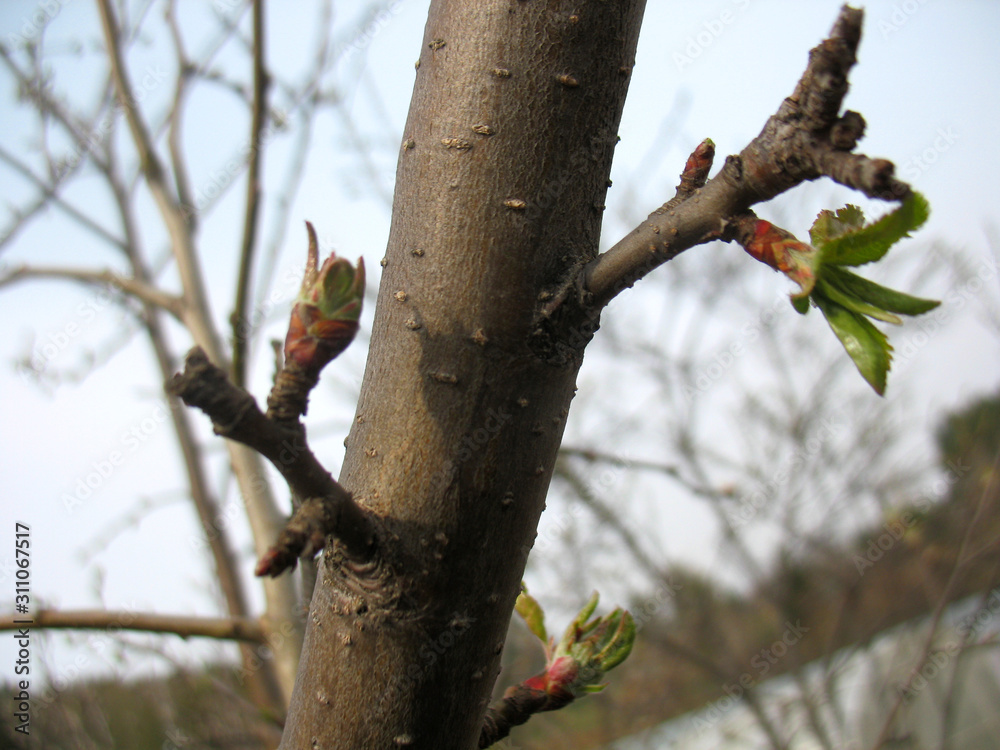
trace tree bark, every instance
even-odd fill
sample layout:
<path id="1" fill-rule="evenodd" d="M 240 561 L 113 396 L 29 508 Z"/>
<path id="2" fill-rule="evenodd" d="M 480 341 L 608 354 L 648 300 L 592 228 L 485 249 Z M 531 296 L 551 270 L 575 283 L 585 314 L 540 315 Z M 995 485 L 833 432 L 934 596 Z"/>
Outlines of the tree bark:
<path id="1" fill-rule="evenodd" d="M 598 321 L 577 305 L 561 305 L 557 321 L 541 311 L 597 255 L 603 207 L 618 126 L 631 73 L 644 1 L 586 3 L 435 0 L 430 7 L 398 169 L 392 224 L 362 392 L 340 481 L 381 523 L 374 559 L 357 559 L 335 544 L 327 549 L 314 595 L 297 682 L 281 748 L 475 748 L 496 675 L 508 622 L 550 480 L 582 356 Z"/>

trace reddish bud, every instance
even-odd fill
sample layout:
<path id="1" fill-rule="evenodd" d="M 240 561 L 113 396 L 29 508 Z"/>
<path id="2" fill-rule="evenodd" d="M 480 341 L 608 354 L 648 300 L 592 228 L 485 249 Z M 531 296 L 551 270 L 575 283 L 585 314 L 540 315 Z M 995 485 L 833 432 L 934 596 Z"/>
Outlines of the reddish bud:
<path id="1" fill-rule="evenodd" d="M 783 273 L 802 287 L 800 295 L 808 295 L 815 285 L 818 254 L 815 248 L 796 239 L 794 235 L 764 220 L 757 219 L 754 224 L 752 236 L 743 245 L 746 252 L 756 259 Z"/>
<path id="2" fill-rule="evenodd" d="M 314 227 L 308 222 L 309 248 L 306 267 L 301 290 L 293 306 L 284 348 L 286 362 L 292 362 L 315 375 L 350 344 L 358 330 L 365 285 L 364 260 L 359 258 L 356 269 L 345 259 L 332 255 L 318 268 L 318 243 Z"/>
<path id="3" fill-rule="evenodd" d="M 704 139 L 696 148 L 688 158 L 681 176 L 682 190 L 691 191 L 704 186 L 713 163 L 715 152 L 715 143 L 710 139 Z"/>

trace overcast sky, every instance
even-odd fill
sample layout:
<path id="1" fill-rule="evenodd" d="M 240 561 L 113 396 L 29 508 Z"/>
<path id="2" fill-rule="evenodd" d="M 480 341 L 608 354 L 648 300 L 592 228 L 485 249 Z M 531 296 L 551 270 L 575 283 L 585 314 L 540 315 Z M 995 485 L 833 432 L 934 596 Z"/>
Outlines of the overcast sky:
<path id="1" fill-rule="evenodd" d="M 15 520 L 32 526 L 32 605 L 215 614 L 212 588 L 177 460 L 158 377 L 144 340 L 119 347 L 121 326 L 132 324 L 103 294 L 60 283 L 39 282 L 0 290 L 0 392 L 4 393 L 0 453 L 4 489 L 0 527 L 8 552 L 0 551 L 0 603 L 7 610 L 13 594 L 11 563 Z M 982 283 L 957 289 L 931 281 L 927 294 L 953 302 L 955 333 L 927 340 L 890 375 L 889 402 L 896 382 L 913 379 L 907 392 L 916 430 L 929 431 L 943 411 L 997 388 L 1000 339 L 983 314 L 997 308 L 996 248 L 986 238 L 1000 201 L 998 138 L 1000 4 L 987 2 L 900 1 L 867 3 L 865 33 L 846 106 L 864 114 L 869 126 L 860 150 L 895 161 L 900 176 L 929 197 L 933 216 L 922 234 L 958 250 Z M 705 136 L 714 139 L 720 155 L 739 151 L 793 88 L 811 48 L 827 33 L 841 3 L 832 1 L 731 0 L 714 4 L 650 2 L 617 152 L 605 230 L 605 248 L 670 195 L 687 153 Z M 353 153 L 342 124 L 329 119 L 319 123 L 316 145 L 271 282 L 279 299 L 289 300 L 296 290 L 304 245 L 302 219 L 315 221 L 324 244 L 351 258 L 363 255 L 374 281 L 388 232 L 387 195 L 390 189 L 427 7 L 424 0 L 390 2 L 366 50 L 339 58 L 331 78 L 347 96 L 360 133 L 371 132 L 371 162 L 382 197 L 357 175 L 366 167 Z M 84 1 L 42 3 L 5 0 L 0 6 L 0 38 L 8 42 L 31 31 L 40 7 L 61 7 L 48 32 L 55 88 L 72 101 L 84 102 L 102 63 L 93 51 L 72 55 L 73 42 L 95 38 L 95 8 Z M 59 216 L 50 214 L 26 228 L 0 255 L 0 262 L 99 266 L 119 263 L 113 254 Z M 196 185 L 209 194 L 220 162 L 237 149 L 245 129 L 239 107 L 224 97 L 205 95 L 198 102 L 198 138 L 188 137 Z M 318 432 L 327 462 L 336 474 L 365 356 L 361 346 L 351 349 L 326 387 L 331 395 Z M 207 279 L 213 290 L 232 286 L 235 252 L 232 231 L 241 200 L 221 203 L 201 237 Z M 310 29 L 310 5 L 284 1 L 269 5 L 270 58 L 287 71 L 303 64 L 302 29 Z M 56 674 L 100 670 L 129 671 L 125 663 L 149 662 L 145 655 L 126 652 L 107 659 L 68 645 L 61 635 L 45 651 Z M 5 70 L 0 91 L 4 147 L 29 161 L 34 121 L 14 103 L 15 87 Z M 159 85 L 173 65 L 156 39 L 140 45 L 133 61 L 137 79 L 149 82 L 151 112 L 170 87 Z M 859 199 L 829 183 L 802 188 L 792 204 L 808 207 L 789 229 L 804 236 L 818 207 Z M 9 226 L 12 207 L 28 204 L 32 191 L 0 164 L 1 226 Z M 86 177 L 65 194 L 93 216 L 113 226 L 107 201 Z M 39 384 L 17 373 L 14 362 L 33 350 L 63 382 Z M 0 639 L 0 674 L 10 679 L 14 652 L 10 639 Z M 256 361 L 254 387 L 264 394 L 270 371 L 264 352 Z M 675 538 L 677 554 L 697 555 L 704 540 Z M 152 210 L 143 229 L 151 247 L 162 234 Z M 264 170 L 270 180 L 280 174 L 281 145 Z M 221 292 L 213 312 L 224 321 L 230 293 Z M 181 658 L 191 647 L 170 637 L 166 647 Z M 220 462 L 212 485 L 229 496 Z M 894 342 L 913 340 L 917 327 L 894 333 Z M 237 525 L 242 554 L 250 550 L 247 532 Z M 347 10 L 336 22 L 349 26 Z"/>

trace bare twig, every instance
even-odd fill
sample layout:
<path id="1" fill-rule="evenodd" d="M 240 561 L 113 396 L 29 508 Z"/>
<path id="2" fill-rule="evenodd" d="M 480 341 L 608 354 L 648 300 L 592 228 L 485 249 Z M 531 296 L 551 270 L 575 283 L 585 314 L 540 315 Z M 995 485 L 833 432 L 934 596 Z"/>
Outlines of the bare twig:
<path id="1" fill-rule="evenodd" d="M 523 682 L 508 688 L 502 698 L 489 706 L 484 717 L 483 724 L 478 744 L 478 748 L 487 748 L 508 737 L 513 727 L 523 725 L 536 713 L 554 710 L 567 705 L 569 701 L 559 701 L 554 699 L 543 690 L 534 689 Z"/>
<path id="2" fill-rule="evenodd" d="M 690 191 L 660 208 L 636 229 L 584 268 L 582 285 L 597 309 L 656 267 L 694 245 L 720 238 L 729 218 L 743 212 L 756 203 L 766 201 L 802 183 L 825 175 L 866 195 L 889 200 L 902 200 L 911 192 L 908 186 L 894 178 L 893 163 L 852 153 L 865 128 L 864 119 L 850 110 L 838 116 L 861 33 L 863 11 L 844 6 L 828 38 L 811 51 L 809 63 L 793 94 L 785 100 L 760 133 L 738 156 L 730 156 L 719 174 L 699 189 Z"/>
<path id="3" fill-rule="evenodd" d="M 258 286 L 255 296 L 255 311 L 266 309 L 266 300 L 273 281 L 275 267 L 286 232 L 294 199 L 300 188 L 312 139 L 314 116 L 318 104 L 317 83 L 327 69 L 332 23 L 332 5 L 330 0 L 324 0 L 317 26 L 318 39 L 315 44 L 314 63 L 303 89 L 308 94 L 301 96 L 296 92 L 291 94 L 300 123 L 291 157 L 287 161 L 286 175 L 281 188 L 274 193 L 276 202 L 271 220 L 271 231 L 262 262 Z M 248 337 L 252 337 L 256 324 L 252 317 L 246 321 Z M 288 112 L 285 117 L 290 118 L 292 113 Z"/>
<path id="4" fill-rule="evenodd" d="M 184 105 L 191 76 L 192 66 L 186 54 L 180 30 L 176 20 L 176 3 L 172 0 L 168 5 L 166 12 L 166 20 L 174 46 L 179 68 L 173 100 L 168 119 L 168 146 L 178 201 L 182 208 L 187 207 L 185 214 L 192 232 L 197 228 L 197 218 L 185 161 L 183 156 L 181 130 L 183 122 Z"/>
<path id="5" fill-rule="evenodd" d="M 713 500 L 717 499 L 718 493 L 697 484 L 684 477 L 679 467 L 654 461 L 639 459 L 625 458 L 587 448 L 581 448 L 573 446 L 561 446 L 560 454 L 570 457 L 576 457 L 592 463 L 604 463 L 628 469 L 634 469 L 662 474 L 667 476 L 674 480 L 694 495 Z"/>
<path id="6" fill-rule="evenodd" d="M 642 547 L 639 540 L 618 514 L 611 511 L 606 504 L 595 495 L 577 473 L 570 468 L 564 461 L 557 461 L 553 475 L 566 481 L 580 500 L 599 520 L 602 524 L 616 533 L 624 546 L 638 564 L 656 582 L 666 581 L 668 577 L 665 572 Z"/>
<path id="7" fill-rule="evenodd" d="M 0 145 L 0 159 L 39 189 L 41 194 L 38 204 L 39 210 L 51 204 L 56 206 L 84 227 L 113 246 L 124 249 L 124 244 L 122 240 L 100 225 L 84 213 L 59 196 L 57 192 L 63 179 L 71 172 L 64 172 L 52 182 L 47 182 L 38 176 L 23 162 Z M 0 247 L 13 235 L 13 230 L 8 230 L 0 240 Z M 22 220 L 26 217 L 22 215 Z"/>
<path id="8" fill-rule="evenodd" d="M 114 13 L 109 0 L 98 0 L 104 37 L 116 92 L 122 104 L 135 147 L 140 157 L 140 172 L 157 205 L 167 230 L 183 288 L 184 309 L 182 319 L 195 340 L 214 361 L 225 366 L 225 355 L 210 313 L 208 298 L 200 269 L 186 208 L 172 195 L 167 176 L 155 149 L 148 130 L 139 112 L 125 68 Z M 242 491 L 258 554 L 263 554 L 282 527 L 282 518 L 268 484 L 260 481 L 263 471 L 258 455 L 243 446 L 231 442 L 227 445 L 233 470 Z M 273 663 L 279 679 L 284 702 L 290 697 L 301 646 L 302 624 L 292 618 L 298 607 L 294 584 L 288 580 L 264 582 L 267 612 L 263 622 L 268 627 L 289 627 L 288 636 L 275 642 L 276 657 Z"/>
<path id="9" fill-rule="evenodd" d="M 50 91 L 40 85 L 39 82 L 19 67 L 4 46 L 0 44 L 0 58 L 12 73 L 20 86 L 27 94 L 38 110 L 40 114 L 52 118 L 65 128 L 75 144 L 86 149 L 90 156 L 99 167 L 107 169 L 107 159 L 92 148 L 93 125 L 101 115 L 100 110 L 91 123 L 84 124 L 79 117 L 70 112 L 67 106 L 53 97 Z"/>
<path id="10" fill-rule="evenodd" d="M 250 281 L 256 242 L 260 196 L 260 175 L 264 143 L 263 134 L 267 119 L 269 78 L 265 66 L 265 34 L 263 12 L 263 0 L 253 0 L 253 93 L 247 180 L 247 189 L 235 306 L 231 318 L 233 333 L 231 374 L 235 385 L 243 387 L 246 376 L 246 356 L 250 331 L 246 323 L 247 310 L 251 296 Z"/>
<path id="11" fill-rule="evenodd" d="M 197 342 L 207 351 L 214 361 L 222 362 L 224 357 L 217 333 L 211 321 L 207 296 L 184 210 L 171 194 L 163 166 L 155 150 L 149 131 L 136 106 L 136 99 L 123 60 L 117 23 L 109 0 L 98 0 L 105 44 L 117 95 L 124 106 L 124 112 L 140 162 L 141 172 L 158 207 L 171 239 L 171 244 L 184 290 L 184 321 Z"/>
<path id="12" fill-rule="evenodd" d="M 65 611 L 44 609 L 33 612 L 30 617 L 10 615 L 0 616 L 0 630 L 16 630 L 26 627 L 23 621 L 30 618 L 30 629 L 96 629 L 116 632 L 126 630 L 178 635 L 183 638 L 198 637 L 259 643 L 266 642 L 265 632 L 258 621 L 247 618 L 215 618 L 169 615 L 128 611 L 87 610 Z"/>
<path id="13" fill-rule="evenodd" d="M 182 312 L 182 305 L 180 299 L 161 290 L 139 279 L 126 277 L 109 270 L 98 270 L 52 267 L 42 267 L 20 266 L 0 277 L 0 287 L 23 280 L 44 278 L 69 280 L 97 286 L 110 286 L 118 289 L 142 302 L 158 307 L 169 313 L 179 320 Z"/>
<path id="14" fill-rule="evenodd" d="M 731 674 L 721 665 L 709 657 L 667 633 L 653 631 L 650 636 L 657 645 L 701 669 L 718 681 L 724 683 L 731 679 Z M 768 714 L 757 693 L 756 686 L 752 685 L 745 688 L 740 697 L 757 720 L 774 750 L 787 750 L 788 745 L 781 737 L 774 722 Z"/>

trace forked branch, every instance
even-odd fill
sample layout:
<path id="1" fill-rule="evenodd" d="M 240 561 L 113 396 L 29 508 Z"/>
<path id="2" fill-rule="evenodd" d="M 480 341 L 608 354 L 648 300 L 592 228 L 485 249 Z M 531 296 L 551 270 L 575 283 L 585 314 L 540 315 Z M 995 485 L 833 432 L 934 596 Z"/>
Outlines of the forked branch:
<path id="1" fill-rule="evenodd" d="M 225 371 L 212 363 L 199 347 L 187 354 L 184 372 L 175 375 L 167 384 L 167 391 L 181 398 L 187 405 L 199 408 L 211 418 L 215 433 L 253 448 L 270 461 L 286 480 L 293 494 L 305 500 L 274 546 L 259 562 L 256 574 L 275 576 L 295 565 L 298 556 L 310 556 L 323 547 L 326 534 L 335 536 L 354 560 L 370 559 L 375 540 L 374 526 L 370 518 L 344 489 L 319 462 L 309 448 L 302 423 L 274 419 L 262 412 L 251 395 L 231 382 Z"/>
<path id="2" fill-rule="evenodd" d="M 365 287 L 365 272 L 362 258 L 355 266 L 332 253 L 320 266 L 316 230 L 307 222 L 309 242 L 303 283 L 291 313 L 284 349 L 284 362 L 268 398 L 266 415 L 247 391 L 230 381 L 229 376 L 198 347 L 188 353 L 183 372 L 174 376 L 166 385 L 167 391 L 182 398 L 187 405 L 198 407 L 211 418 L 216 433 L 248 446 L 267 458 L 281 472 L 299 505 L 275 543 L 259 560 L 256 575 L 275 577 L 296 565 L 298 557 L 311 557 L 324 546 L 328 534 L 338 539 L 354 564 L 371 562 L 377 540 L 374 521 L 331 476 L 310 451 L 300 417 L 306 413 L 309 394 L 318 382 L 321 370 L 350 344 L 358 329 Z"/>
<path id="3" fill-rule="evenodd" d="M 884 159 L 874 159 L 852 152 L 866 127 L 861 115 L 850 110 L 839 115 L 861 34 L 863 11 L 844 5 L 829 37 L 811 51 L 808 66 L 791 96 L 786 99 L 757 136 L 737 155 L 728 157 L 720 173 L 700 186 L 691 180 L 692 159 L 707 173 L 712 154 L 693 154 L 674 199 L 657 209 L 636 229 L 584 268 L 582 285 L 587 299 L 598 309 L 655 268 L 694 245 L 721 238 L 730 219 L 747 211 L 752 205 L 771 199 L 803 182 L 825 176 L 872 197 L 901 202 L 910 194 L 910 187 L 894 178 L 894 164 Z M 708 140 L 698 148 L 705 151 Z"/>

